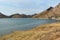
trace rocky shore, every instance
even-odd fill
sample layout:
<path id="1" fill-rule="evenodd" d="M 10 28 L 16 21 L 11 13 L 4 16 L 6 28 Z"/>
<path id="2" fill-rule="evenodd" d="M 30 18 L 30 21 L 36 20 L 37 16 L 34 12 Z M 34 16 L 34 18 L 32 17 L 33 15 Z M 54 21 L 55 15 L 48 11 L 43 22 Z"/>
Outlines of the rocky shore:
<path id="1" fill-rule="evenodd" d="M 0 36 L 0 40 L 60 40 L 60 23 L 57 22 L 57 23 L 46 24 L 37 26 L 37 27 L 27 31 L 14 31 L 13 33 L 6 35 L 5 35 L 1 37 Z"/>

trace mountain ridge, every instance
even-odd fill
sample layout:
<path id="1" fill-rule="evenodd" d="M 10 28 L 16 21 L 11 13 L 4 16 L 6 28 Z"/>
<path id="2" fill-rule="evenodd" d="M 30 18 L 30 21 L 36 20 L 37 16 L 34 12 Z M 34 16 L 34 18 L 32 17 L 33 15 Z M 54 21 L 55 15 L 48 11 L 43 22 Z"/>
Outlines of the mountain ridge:
<path id="1" fill-rule="evenodd" d="M 9 16 L 5 15 L 4 14 L 0 12 L 0 18 L 32 18 L 32 15 L 28 15 L 16 13 L 17 14 L 13 14 Z"/>
<path id="2" fill-rule="evenodd" d="M 45 10 L 40 13 L 31 15 L 22 14 L 16 13 L 9 16 L 7 16 L 5 15 L 0 12 L 0 18 L 35 18 L 48 19 L 60 19 L 60 2 L 57 6 L 53 7 L 49 7 L 49 8 Z"/>
<path id="3" fill-rule="evenodd" d="M 53 7 L 51 7 L 38 14 L 33 16 L 32 18 L 40 18 L 45 19 L 43 18 L 48 19 L 54 19 L 55 17 L 55 19 L 60 17 L 60 2 L 57 6 Z"/>

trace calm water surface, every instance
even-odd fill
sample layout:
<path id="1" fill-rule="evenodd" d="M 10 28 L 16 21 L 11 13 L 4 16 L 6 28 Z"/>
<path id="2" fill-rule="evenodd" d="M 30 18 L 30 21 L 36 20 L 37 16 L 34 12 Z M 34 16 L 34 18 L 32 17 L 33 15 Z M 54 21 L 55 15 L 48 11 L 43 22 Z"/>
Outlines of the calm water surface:
<path id="1" fill-rule="evenodd" d="M 3 35 L 11 32 L 15 30 L 27 30 L 32 29 L 32 28 L 37 26 L 38 25 L 49 23 L 50 23 L 56 22 L 56 20 L 52 20 L 48 19 L 49 20 L 45 19 L 44 20 L 42 19 L 38 19 L 26 18 L 1 18 L 0 21 L 0 35 Z"/>

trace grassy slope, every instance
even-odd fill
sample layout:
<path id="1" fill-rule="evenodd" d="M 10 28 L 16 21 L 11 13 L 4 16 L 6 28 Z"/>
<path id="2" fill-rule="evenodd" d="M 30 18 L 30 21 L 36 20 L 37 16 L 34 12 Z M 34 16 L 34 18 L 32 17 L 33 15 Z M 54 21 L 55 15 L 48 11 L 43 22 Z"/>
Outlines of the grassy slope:
<path id="1" fill-rule="evenodd" d="M 28 31 L 16 31 L 8 35 L 6 35 L 0 38 L 0 40 L 60 40 L 60 23 L 51 23 L 53 24 L 49 24 L 41 25 L 40 27 L 40 25 L 35 28 L 32 29 Z"/>

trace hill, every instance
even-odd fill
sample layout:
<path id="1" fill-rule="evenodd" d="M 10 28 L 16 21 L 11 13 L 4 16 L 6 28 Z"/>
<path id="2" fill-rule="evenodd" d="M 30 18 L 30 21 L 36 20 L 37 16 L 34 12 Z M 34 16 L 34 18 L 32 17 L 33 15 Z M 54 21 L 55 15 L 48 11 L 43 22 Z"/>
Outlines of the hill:
<path id="1" fill-rule="evenodd" d="M 8 17 L 10 18 L 32 18 L 32 15 L 28 15 L 16 13 L 17 14 L 13 14 Z"/>
<path id="2" fill-rule="evenodd" d="M 0 12 L 0 18 L 7 18 L 9 17 L 5 15 Z"/>
<path id="3" fill-rule="evenodd" d="M 40 13 L 38 13 L 38 14 L 33 16 L 32 18 L 37 18 L 48 19 L 56 19 L 60 18 L 60 2 L 57 6 L 48 8 L 48 9 Z"/>

